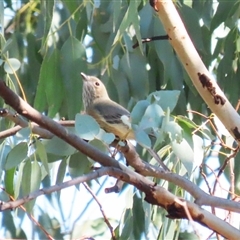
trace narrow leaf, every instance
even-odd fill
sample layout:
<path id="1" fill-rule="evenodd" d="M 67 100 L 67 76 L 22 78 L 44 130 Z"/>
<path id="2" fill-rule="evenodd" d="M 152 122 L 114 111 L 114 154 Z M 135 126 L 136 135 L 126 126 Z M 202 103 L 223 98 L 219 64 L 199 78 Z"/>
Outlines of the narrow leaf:
<path id="1" fill-rule="evenodd" d="M 5 170 L 12 169 L 10 168 L 17 167 L 27 156 L 28 146 L 26 142 L 22 142 L 15 146 L 9 153 L 6 160 L 5 167 L 4 165 Z"/>

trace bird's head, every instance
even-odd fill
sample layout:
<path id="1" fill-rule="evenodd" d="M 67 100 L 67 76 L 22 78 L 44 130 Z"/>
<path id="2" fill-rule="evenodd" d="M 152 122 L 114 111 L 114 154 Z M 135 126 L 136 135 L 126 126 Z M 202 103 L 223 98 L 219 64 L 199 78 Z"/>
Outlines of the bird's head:
<path id="1" fill-rule="evenodd" d="M 106 89 L 104 85 L 101 80 L 96 77 L 92 76 L 89 76 L 84 73 L 81 73 L 81 74 L 83 81 L 83 94 L 82 92 L 83 101 L 85 108 L 93 103 L 95 100 L 100 99 L 109 99 L 109 97 Z"/>

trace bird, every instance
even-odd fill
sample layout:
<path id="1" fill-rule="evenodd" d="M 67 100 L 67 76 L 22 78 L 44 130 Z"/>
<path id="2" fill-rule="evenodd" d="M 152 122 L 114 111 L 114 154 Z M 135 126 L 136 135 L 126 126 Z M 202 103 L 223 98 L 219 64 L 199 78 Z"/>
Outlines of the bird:
<path id="1" fill-rule="evenodd" d="M 81 71 L 81 75 L 83 80 L 83 84 L 82 97 L 84 108 L 85 113 L 93 117 L 97 121 L 101 128 L 108 132 L 113 133 L 118 139 L 122 140 L 135 139 L 134 132 L 131 128 L 127 123 L 122 121 L 122 116 L 127 116 L 130 120 L 130 112 L 119 104 L 110 99 L 107 91 L 105 86 L 101 80 L 94 76 L 89 76 L 82 72 Z"/>

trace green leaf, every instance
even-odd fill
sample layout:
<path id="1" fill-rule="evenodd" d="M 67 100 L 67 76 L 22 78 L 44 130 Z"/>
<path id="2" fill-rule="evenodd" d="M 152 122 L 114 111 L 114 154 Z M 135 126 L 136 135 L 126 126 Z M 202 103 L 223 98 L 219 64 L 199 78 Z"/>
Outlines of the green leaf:
<path id="1" fill-rule="evenodd" d="M 131 117 L 132 124 L 137 124 L 141 121 L 142 117 L 144 114 L 147 108 L 150 104 L 150 102 L 146 100 L 141 100 L 139 101 L 138 101 L 136 105 L 134 107 L 130 115 Z"/>
<path id="2" fill-rule="evenodd" d="M 39 43 L 37 38 L 33 33 L 29 33 L 27 36 L 27 47 L 28 45 L 27 52 L 28 65 L 29 73 L 29 78 L 27 82 L 27 86 L 29 87 L 23 90 L 28 90 L 29 92 L 33 91 L 35 92 L 36 91 L 36 87 L 38 83 L 41 66 L 41 63 L 42 57 L 38 50 L 39 50 Z"/>
<path id="3" fill-rule="evenodd" d="M 151 148 L 151 141 L 147 133 L 141 129 L 140 128 L 136 128 L 135 130 L 134 128 L 135 139 L 140 145 L 147 148 Z"/>
<path id="4" fill-rule="evenodd" d="M 12 149 L 11 148 L 6 142 L 7 141 L 3 141 L 0 146 L 0 176 L 2 176 L 2 173 L 6 162 L 7 156 Z"/>
<path id="5" fill-rule="evenodd" d="M 133 229 L 133 220 L 132 209 L 125 209 L 124 214 L 123 212 L 123 216 L 120 222 L 120 227 L 121 225 L 123 226 L 119 228 L 121 229 L 120 235 L 120 238 L 118 239 L 123 240 L 133 239 L 131 237 Z"/>
<path id="6" fill-rule="evenodd" d="M 128 82 L 126 77 L 121 71 L 113 69 L 111 71 L 111 78 L 116 88 L 118 95 L 118 99 L 114 98 L 110 95 L 111 99 L 115 100 L 116 99 L 121 105 L 126 107 L 128 104 L 130 96 L 129 89 L 129 87 Z M 119 66 L 116 66 L 117 69 L 118 69 Z M 119 59 L 115 61 L 118 62 Z"/>
<path id="7" fill-rule="evenodd" d="M 41 169 L 39 165 L 38 161 L 34 160 L 33 161 L 31 165 L 32 170 L 30 171 L 32 172 L 31 177 L 31 184 L 30 191 L 32 192 L 38 189 L 39 189 L 41 181 Z"/>
<path id="8" fill-rule="evenodd" d="M 57 172 L 56 183 L 56 184 L 61 183 L 62 183 L 65 176 L 66 171 L 67 161 L 64 159 L 63 159 L 60 164 Z"/>
<path id="9" fill-rule="evenodd" d="M 115 135 L 112 133 L 108 133 L 106 132 L 102 129 L 101 128 L 97 136 L 95 137 L 98 139 L 102 141 L 108 145 L 112 143 L 115 139 Z"/>
<path id="10" fill-rule="evenodd" d="M 162 109 L 158 104 L 154 103 L 152 104 L 151 104 L 147 107 L 145 112 L 143 116 L 139 125 L 140 128 L 145 129 L 149 129 L 151 128 L 156 129 L 160 127 L 162 120 L 164 116 L 164 113 Z"/>
<path id="11" fill-rule="evenodd" d="M 18 70 L 20 68 L 21 64 L 19 60 L 15 58 L 10 58 L 6 60 L 4 64 L 4 69 L 7 73 L 12 74 Z"/>
<path id="12" fill-rule="evenodd" d="M 88 23 L 87 15 L 85 7 L 82 12 L 78 11 L 80 13 L 79 16 L 80 17 L 77 24 L 76 29 L 76 38 L 82 41 L 83 41 L 84 38 L 87 33 Z M 74 18 L 77 19 L 77 16 L 75 15 L 79 15 L 75 13 L 75 14 Z M 74 3 L 73 1 L 72 3 Z"/>
<path id="13" fill-rule="evenodd" d="M 175 58 L 172 47 L 169 42 L 170 41 L 154 41 L 154 47 L 158 57 L 158 61 L 160 60 L 164 67 L 163 76 L 163 78 L 161 82 L 161 87 L 164 87 L 165 89 L 167 82 L 168 84 L 169 77 L 172 70 L 171 68 L 172 58 Z M 154 29 L 153 30 L 153 35 L 156 36 L 162 35 L 166 35 L 165 29 L 164 29 L 162 24 L 161 23 L 158 18 L 154 18 L 153 25 Z"/>
<path id="14" fill-rule="evenodd" d="M 21 180 L 20 190 L 21 188 L 20 192 L 23 198 L 23 196 L 25 196 L 30 193 L 31 185 L 31 176 L 32 172 L 31 161 L 29 158 L 24 162 L 23 163 L 23 168 L 21 177 L 20 182 Z"/>
<path id="15" fill-rule="evenodd" d="M 204 47 L 202 39 L 203 39 L 199 22 L 199 17 L 196 11 L 193 9 L 184 4 L 178 9 L 185 26 L 194 44 L 198 51 L 204 51 Z"/>
<path id="16" fill-rule="evenodd" d="M 44 146 L 39 140 L 36 140 L 36 153 L 39 157 L 48 175 L 50 174 L 48 164 L 47 154 Z"/>
<path id="17" fill-rule="evenodd" d="M 9 234 L 8 237 L 10 239 L 17 239 L 17 233 L 16 235 L 17 230 L 15 224 L 15 217 L 12 213 L 11 211 L 3 211 L 1 214 L 2 219 L 1 228 L 5 230 L 7 230 L 8 234 Z M 1 0 L 0 2 L 0 7 L 1 5 Z M 3 14 L 2 14 L 3 16 L 5 15 Z M 3 5 L 3 2 L 2 3 Z M 5 237 L 6 239 L 6 236 Z"/>
<path id="18" fill-rule="evenodd" d="M 119 27 L 116 35 L 113 42 L 113 45 L 117 43 L 122 36 L 126 29 L 132 22 L 135 27 L 135 25 L 139 26 L 139 22 L 138 17 L 137 8 L 141 2 L 140 0 L 136 0 L 134 1 L 130 1 L 129 6 L 129 7 L 126 12 Z M 141 35 L 137 34 L 138 35 L 137 37 L 139 38 L 138 40 L 141 45 L 141 37 L 140 39 L 139 36 Z M 134 30 L 137 32 L 139 32 L 139 30 L 137 29 Z"/>
<path id="19" fill-rule="evenodd" d="M 142 207 L 143 202 L 142 199 L 137 196 L 137 194 L 135 194 L 133 198 L 134 199 L 133 204 L 132 212 L 133 216 L 133 221 L 134 223 L 138 222 L 138 224 L 133 224 L 133 231 L 134 239 L 141 239 L 141 236 L 144 231 L 144 216 L 143 205 Z"/>
<path id="20" fill-rule="evenodd" d="M 37 92 L 35 99 L 34 106 L 36 108 L 40 111 L 44 111 L 47 104 L 48 108 L 48 116 L 52 118 L 53 117 L 54 117 L 59 110 L 61 106 L 64 96 L 63 81 L 62 76 L 59 70 L 60 68 L 60 53 L 56 48 L 49 57 L 47 56 L 45 57 L 42 64 L 40 72 L 40 76 L 38 85 Z M 46 98 L 45 100 L 43 99 Z"/>
<path id="21" fill-rule="evenodd" d="M 216 13 L 215 14 L 211 22 L 211 27 L 210 29 L 212 33 L 221 23 L 222 23 L 226 21 L 229 16 L 229 13 L 230 11 L 234 6 L 236 2 L 237 1 L 230 1 L 221 0 L 217 1 L 219 2 Z"/>
<path id="22" fill-rule="evenodd" d="M 80 7 L 79 6 L 79 2 L 78 1 L 74 1 L 64 0 L 63 1 L 64 4 L 72 15 L 72 17 L 76 20 L 78 20 L 81 15 L 79 11 L 76 12 L 76 8 Z M 83 20 L 82 18 L 81 20 Z"/>
<path id="23" fill-rule="evenodd" d="M 35 160 L 31 161 L 29 158 L 25 163 L 24 167 L 23 168 L 23 173 L 26 173 L 22 175 L 21 191 L 23 196 L 25 196 L 32 192 L 38 190 L 41 182 L 41 169 L 37 161 Z M 31 211 L 35 203 L 36 199 L 33 200 L 25 204 L 25 206 L 28 212 L 32 212 Z"/>
<path id="24" fill-rule="evenodd" d="M 120 1 L 115 1 L 113 5 L 113 21 L 112 19 L 113 25 L 113 30 L 115 33 L 116 25 L 118 26 L 119 24 L 119 17 L 121 13 L 121 10 L 124 8 L 121 6 L 122 2 Z"/>
<path id="25" fill-rule="evenodd" d="M 16 134 L 16 140 L 19 141 L 23 141 L 27 139 L 29 139 L 29 137 L 32 132 L 32 130 L 28 127 L 27 127 L 20 129 Z M 20 118 L 22 117 L 20 116 L 19 116 Z"/>
<path id="26" fill-rule="evenodd" d="M 0 53 L 4 54 L 11 48 L 13 41 L 11 38 L 9 38 L 4 45 L 2 49 L 2 52 Z"/>
<path id="27" fill-rule="evenodd" d="M 55 136 L 52 139 L 48 140 L 46 140 L 42 141 L 42 143 L 45 147 L 46 152 L 49 153 L 59 156 L 68 156 L 72 154 L 76 151 L 76 149 L 61 139 Z"/>
<path id="28" fill-rule="evenodd" d="M 146 59 L 141 53 L 139 49 L 133 52 L 124 54 L 120 61 L 120 70 L 122 70 L 126 75 L 129 83 L 131 96 L 137 100 L 145 98 L 149 92 L 148 76 L 147 72 L 146 67 L 147 64 Z"/>
<path id="29" fill-rule="evenodd" d="M 173 121 L 169 121 L 164 124 L 162 128 L 165 133 L 167 133 L 171 141 L 177 141 L 179 144 L 182 140 L 182 129 L 177 123 Z"/>
<path id="30" fill-rule="evenodd" d="M 176 142 L 178 141 L 174 140 L 171 142 L 172 149 L 173 151 L 176 155 L 181 161 L 185 167 L 189 175 L 190 176 L 192 172 L 193 168 L 194 158 L 194 154 L 193 150 L 186 140 L 184 139 L 183 138 L 181 142 Z"/>
<path id="31" fill-rule="evenodd" d="M 179 238 L 177 239 L 192 240 L 198 240 L 199 238 L 199 236 L 192 232 L 189 232 L 185 230 L 184 232 L 180 232 L 179 234 Z"/>
<path id="32" fill-rule="evenodd" d="M 97 122 L 94 118 L 89 115 L 85 115 L 77 114 L 75 120 L 75 128 L 78 135 L 82 138 L 86 140 L 92 140 L 99 134 L 100 128 Z"/>
<path id="33" fill-rule="evenodd" d="M 54 7 L 55 1 L 53 0 L 51 1 L 46 1 L 42 2 L 41 7 L 42 5 L 42 10 L 44 21 L 44 34 L 42 38 L 42 43 L 41 50 L 42 55 L 45 55 L 46 53 L 47 46 L 47 42 L 51 27 L 53 18 Z"/>
<path id="34" fill-rule="evenodd" d="M 82 152 L 78 152 L 70 156 L 68 163 L 68 167 L 69 173 L 72 179 L 73 178 L 74 178 L 82 175 L 89 172 L 91 168 L 92 163 L 88 160 L 88 157 L 84 154 L 80 153 Z"/>
<path id="35" fill-rule="evenodd" d="M 187 126 L 189 128 L 195 129 L 198 128 L 198 125 L 196 124 L 191 120 L 187 117 L 179 115 L 175 117 L 177 118 L 176 119 L 179 124 L 183 124 Z"/>
<path id="36" fill-rule="evenodd" d="M 6 161 L 4 168 L 6 170 L 8 170 L 12 168 L 16 167 L 27 157 L 28 147 L 27 143 L 26 142 L 22 142 L 17 145 L 8 153 Z"/>
<path id="37" fill-rule="evenodd" d="M 75 38 L 70 36 L 63 46 L 61 50 L 61 70 L 63 77 L 64 81 L 65 95 L 65 100 L 67 104 L 67 114 L 69 119 L 73 119 L 76 113 L 80 111 L 82 104 L 82 81 L 79 73 L 86 71 L 86 60 L 85 49 L 82 43 Z"/>
<path id="38" fill-rule="evenodd" d="M 19 197 L 21 189 L 22 181 L 23 172 L 24 168 L 25 165 L 27 160 L 26 160 L 22 162 L 21 162 L 18 168 L 18 170 L 16 178 L 16 184 L 14 186 L 14 193 L 15 193 L 14 197 L 17 198 Z"/>
<path id="39" fill-rule="evenodd" d="M 5 171 L 4 180 L 5 186 L 5 190 L 9 195 L 14 196 L 14 180 L 15 168 L 11 168 L 11 169 Z"/>
<path id="40" fill-rule="evenodd" d="M 56 180 L 55 184 L 59 184 L 63 182 L 65 175 L 66 171 L 67 163 L 66 159 L 62 159 L 64 160 L 61 160 L 61 162 L 58 168 Z M 60 199 L 61 191 L 59 191 L 57 192 L 58 200 Z"/>
<path id="41" fill-rule="evenodd" d="M 105 144 L 101 141 L 97 139 L 95 139 L 91 141 L 90 140 L 89 144 L 95 147 L 99 150 L 103 152 L 104 153 L 109 154 L 109 148 L 105 145 L 107 144 Z M 88 158 L 93 164 L 95 161 L 88 157 Z"/>
<path id="42" fill-rule="evenodd" d="M 157 91 L 152 93 L 148 96 L 147 100 L 150 101 L 153 96 L 155 97 L 156 101 L 161 107 L 164 110 L 162 111 L 167 111 L 167 108 L 169 108 L 170 112 L 172 112 L 176 105 L 178 101 L 180 95 L 180 91 L 176 90 L 168 91 L 167 90 L 165 91 L 161 90 L 163 91 Z"/>
<path id="43" fill-rule="evenodd" d="M 178 58 L 173 56 L 171 64 L 171 70 L 173 71 L 170 71 L 169 76 L 172 87 L 172 89 L 178 90 L 180 91 L 179 94 L 179 96 L 182 89 L 184 78 L 183 71 L 184 71 L 180 62 Z M 185 108 L 185 103 L 184 106 Z"/>

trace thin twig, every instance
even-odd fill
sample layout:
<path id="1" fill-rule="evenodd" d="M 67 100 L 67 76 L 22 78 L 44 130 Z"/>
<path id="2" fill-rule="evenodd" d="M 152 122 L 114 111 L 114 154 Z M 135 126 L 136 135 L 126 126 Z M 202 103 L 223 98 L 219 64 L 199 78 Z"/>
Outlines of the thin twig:
<path id="1" fill-rule="evenodd" d="M 162 35 L 160 36 L 156 36 L 148 38 L 144 38 L 140 41 L 143 43 L 147 43 L 152 41 L 161 40 L 168 40 L 169 38 L 169 36 L 167 35 Z M 135 43 L 132 47 L 133 49 L 138 47 L 139 46 L 139 42 Z"/>
<path id="2" fill-rule="evenodd" d="M 184 210 L 189 221 L 194 230 L 195 234 L 199 237 L 200 240 L 200 235 L 196 227 L 192 217 L 186 203 L 186 201 L 182 200 L 176 198 L 175 201 L 184 208 Z"/>
<path id="3" fill-rule="evenodd" d="M 114 232 L 113 228 L 108 220 L 106 215 L 104 211 L 102 206 L 97 197 L 93 192 L 86 182 L 84 182 L 82 183 L 87 190 L 92 196 L 95 200 L 98 205 L 103 216 L 104 220 L 106 223 L 111 233 L 112 237 L 113 240 L 116 240 L 115 232 Z"/>
<path id="4" fill-rule="evenodd" d="M 62 190 L 62 189 L 70 187 L 80 183 L 92 180 L 104 175 L 107 175 L 109 172 L 109 168 L 102 168 L 97 171 L 89 173 L 65 182 L 57 184 L 47 188 L 43 188 L 31 193 L 23 198 L 15 200 L 16 201 L 6 202 L 1 202 L 0 207 L 0 211 L 3 211 L 7 209 L 14 209 L 19 206 L 32 200 L 42 195 L 44 195 L 49 194 L 53 192 Z"/>
<path id="5" fill-rule="evenodd" d="M 36 223 L 34 224 L 36 225 L 41 229 L 49 240 L 54 240 L 54 239 L 44 228 L 34 217 L 33 215 L 27 212 L 26 208 L 22 205 L 18 206 L 25 212 L 32 222 Z M 7 193 L 5 189 L 1 187 L 0 187 L 2 190 L 3 191 L 7 194 L 11 201 L 15 201 L 14 197 Z"/>
<path id="6" fill-rule="evenodd" d="M 217 179 L 219 179 L 219 178 L 222 174 L 224 171 L 226 167 L 229 163 L 232 157 L 233 158 L 234 158 L 238 152 L 239 150 L 238 148 L 237 151 L 235 151 L 230 155 L 226 158 L 224 162 L 220 168 L 218 174 L 217 173 L 217 178 L 215 180 L 213 188 L 213 195 L 215 194 L 217 182 L 218 182 Z"/>
<path id="7" fill-rule="evenodd" d="M 202 163 L 199 167 L 200 169 L 200 173 L 202 176 L 207 186 L 209 194 L 212 195 L 212 193 L 211 188 L 207 179 L 207 177 L 205 173 L 203 171 L 203 166 Z"/>

